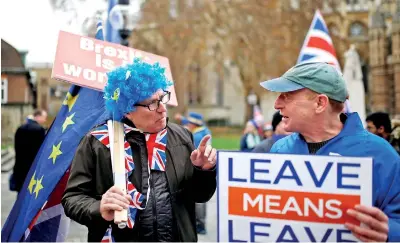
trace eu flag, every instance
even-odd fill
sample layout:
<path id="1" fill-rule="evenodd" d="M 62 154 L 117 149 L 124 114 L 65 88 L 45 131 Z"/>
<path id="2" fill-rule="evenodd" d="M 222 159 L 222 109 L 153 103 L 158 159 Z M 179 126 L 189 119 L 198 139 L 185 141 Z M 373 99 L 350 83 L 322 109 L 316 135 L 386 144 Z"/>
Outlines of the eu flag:
<path id="1" fill-rule="evenodd" d="M 55 120 L 52 125 L 44 141 L 26 178 L 22 189 L 4 225 L 1 238 L 2 242 L 35 241 L 47 242 L 64 241 L 68 232 L 69 220 L 65 215 L 61 202 L 61 197 L 64 190 L 68 176 L 69 168 L 76 149 L 79 144 L 82 137 L 95 125 L 107 120 L 108 116 L 104 106 L 103 92 L 92 90 L 78 86 L 72 85 Z M 96 38 L 102 38 L 102 28 L 101 23 L 97 27 L 97 31 Z"/>

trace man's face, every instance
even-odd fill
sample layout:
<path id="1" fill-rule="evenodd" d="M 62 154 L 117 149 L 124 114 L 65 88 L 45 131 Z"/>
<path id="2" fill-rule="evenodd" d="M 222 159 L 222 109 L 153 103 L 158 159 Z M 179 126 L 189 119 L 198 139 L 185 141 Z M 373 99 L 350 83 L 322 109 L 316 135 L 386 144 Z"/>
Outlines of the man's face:
<path id="1" fill-rule="evenodd" d="M 145 132 L 152 133 L 156 133 L 160 131 L 166 127 L 167 121 L 167 112 L 166 105 L 161 102 L 160 101 L 158 109 L 151 111 L 146 107 L 141 106 L 137 106 L 135 111 L 129 113 L 125 116 L 134 123 L 137 128 Z M 165 93 L 161 90 L 157 92 L 150 98 L 139 103 L 142 105 L 148 105 L 154 102 L 158 102 L 158 100 L 162 98 Z"/>
<path id="2" fill-rule="evenodd" d="M 290 92 L 282 93 L 278 97 L 275 102 L 275 109 L 280 110 L 280 113 L 283 117 L 280 123 L 285 132 L 297 132 L 301 133 L 308 130 L 313 128 L 310 127 L 310 122 L 313 118 L 315 114 L 314 110 L 316 106 L 316 100 L 315 102 L 316 94 L 307 89 L 302 89 Z"/>
<path id="3" fill-rule="evenodd" d="M 41 115 L 37 116 L 35 120 L 40 124 L 42 125 L 46 123 L 47 119 L 47 112 L 45 111 L 43 111 Z"/>
<path id="4" fill-rule="evenodd" d="M 374 134 L 377 135 L 381 136 L 381 135 L 376 127 L 372 121 L 367 121 L 367 126 L 366 128 L 369 132 Z"/>

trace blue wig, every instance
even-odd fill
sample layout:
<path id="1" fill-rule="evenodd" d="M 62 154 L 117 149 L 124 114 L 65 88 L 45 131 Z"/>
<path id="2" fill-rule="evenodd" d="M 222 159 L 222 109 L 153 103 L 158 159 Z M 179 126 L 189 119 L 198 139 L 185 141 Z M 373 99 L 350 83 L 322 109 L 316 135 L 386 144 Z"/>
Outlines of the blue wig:
<path id="1" fill-rule="evenodd" d="M 150 64 L 145 62 L 139 58 L 135 58 L 132 63 L 125 66 L 118 67 L 112 71 L 107 73 L 108 77 L 108 81 L 104 91 L 104 96 L 106 108 L 111 114 L 114 120 L 120 121 L 125 114 L 136 110 L 135 104 L 136 104 L 151 97 L 155 93 L 159 90 L 165 90 L 174 83 L 167 79 L 164 73 L 165 69 L 158 64 L 160 63 Z"/>

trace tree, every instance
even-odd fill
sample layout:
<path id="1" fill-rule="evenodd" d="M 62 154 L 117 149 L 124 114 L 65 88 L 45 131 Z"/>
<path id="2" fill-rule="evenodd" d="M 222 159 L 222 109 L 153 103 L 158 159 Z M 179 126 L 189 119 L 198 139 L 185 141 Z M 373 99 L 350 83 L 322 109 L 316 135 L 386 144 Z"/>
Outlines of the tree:
<path id="1" fill-rule="evenodd" d="M 224 75 L 225 65 L 229 63 L 238 67 L 240 71 L 240 76 L 247 93 L 252 89 L 260 93 L 259 82 L 268 78 L 279 76 L 296 62 L 298 55 L 316 8 L 322 7 L 323 0 L 299 0 L 298 5 L 294 7 L 291 0 L 214 0 L 195 1 L 171 0 L 167 1 L 147 0 L 143 6 L 140 27 L 133 31 L 131 38 L 131 46 L 143 50 L 169 57 L 179 100 L 183 101 L 185 92 L 193 81 L 193 75 L 189 75 L 196 67 L 201 69 L 210 64 L 220 76 Z M 325 1 L 336 10 L 335 0 Z M 181 107 L 181 111 L 185 108 Z"/>
<path id="2" fill-rule="evenodd" d="M 334 0 L 300 0 L 296 1 L 290 0 L 170 0 L 161 1 L 157 0 L 146 0 L 142 6 L 141 19 L 138 26 L 132 33 L 130 39 L 130 46 L 142 50 L 164 56 L 169 58 L 178 98 L 181 105 L 186 100 L 185 91 L 190 90 L 195 90 L 201 93 L 205 91 L 201 81 L 205 79 L 202 75 L 205 69 L 211 69 L 217 73 L 222 80 L 226 72 L 227 66 L 232 65 L 238 68 L 246 95 L 252 89 L 258 94 L 262 91 L 259 87 L 259 82 L 266 79 L 280 75 L 296 62 L 301 47 L 315 11 L 316 8 L 321 8 L 324 2 L 335 11 L 338 1 Z M 202 104 L 201 95 L 197 95 L 188 98 Z M 50 0 L 54 2 L 67 2 L 63 0 Z M 184 111 L 185 107 L 180 105 L 179 110 Z"/>

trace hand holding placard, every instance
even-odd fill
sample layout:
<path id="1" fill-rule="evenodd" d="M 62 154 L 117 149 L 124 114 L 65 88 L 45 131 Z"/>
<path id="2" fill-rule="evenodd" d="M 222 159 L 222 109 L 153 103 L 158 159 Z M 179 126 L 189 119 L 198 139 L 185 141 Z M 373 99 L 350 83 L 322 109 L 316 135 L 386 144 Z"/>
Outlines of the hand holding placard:
<path id="1" fill-rule="evenodd" d="M 387 242 L 389 229 L 388 222 L 388 218 L 383 211 L 376 207 L 370 207 L 362 205 L 356 205 L 354 209 L 348 209 L 347 214 L 356 219 L 367 226 L 369 228 L 362 227 L 349 223 L 345 224 L 346 228 L 352 231 L 353 235 L 363 242 Z"/>

